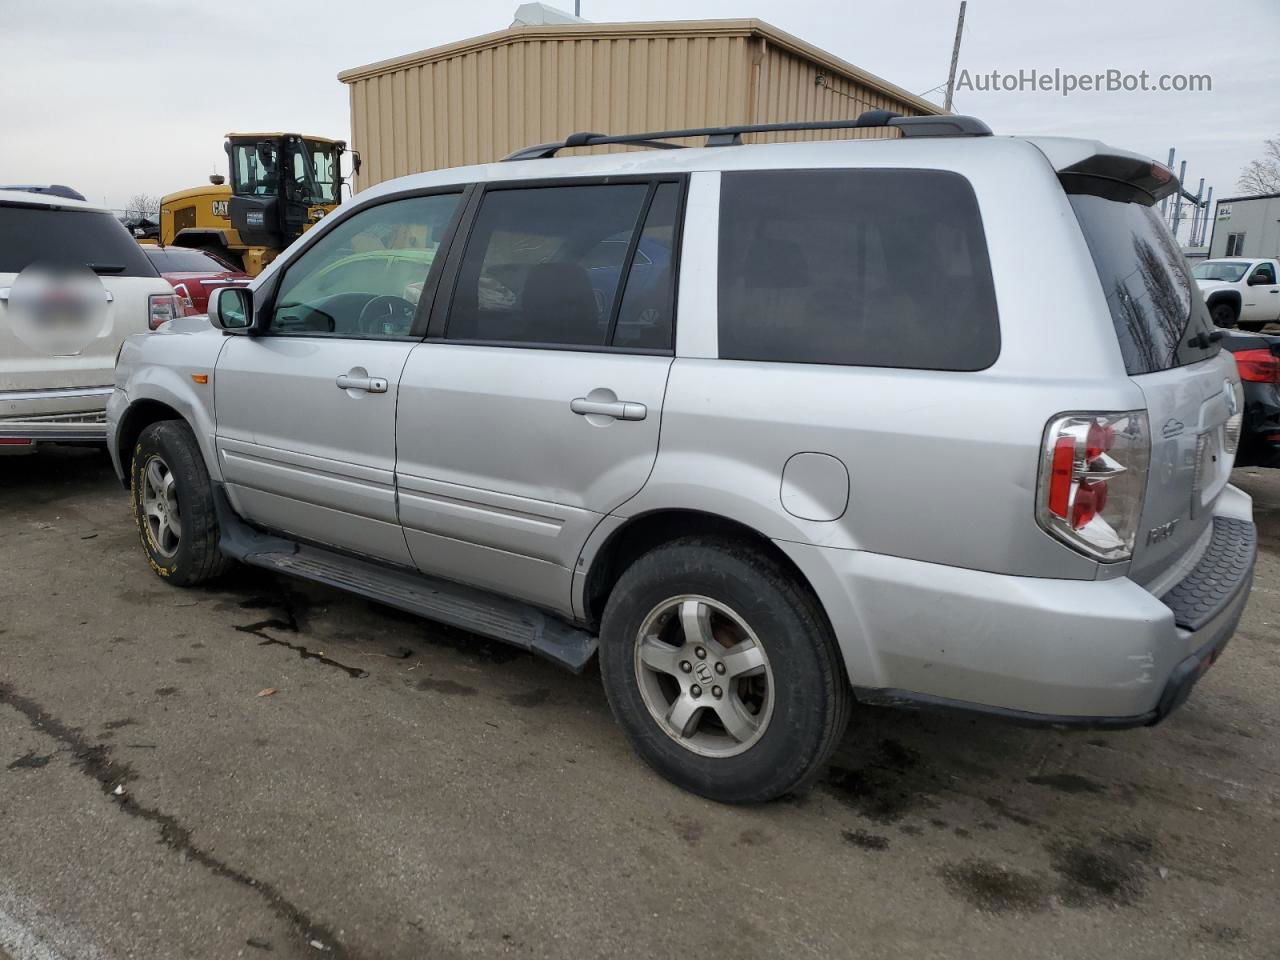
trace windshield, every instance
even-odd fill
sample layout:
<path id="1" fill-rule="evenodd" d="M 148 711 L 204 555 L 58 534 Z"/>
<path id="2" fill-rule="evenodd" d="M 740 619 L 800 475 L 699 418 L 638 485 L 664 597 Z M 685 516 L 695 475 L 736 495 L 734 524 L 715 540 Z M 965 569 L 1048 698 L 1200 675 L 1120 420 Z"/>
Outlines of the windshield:
<path id="1" fill-rule="evenodd" d="M 1250 262 L 1224 261 L 1206 261 L 1194 266 L 1192 273 L 1195 278 L 1201 280 L 1217 280 L 1235 283 L 1240 280 L 1250 265 Z"/>
<path id="2" fill-rule="evenodd" d="M 1133 375 L 1154 372 L 1199 361 L 1217 353 L 1220 346 L 1206 336 L 1213 328 L 1202 298 L 1179 246 L 1154 207 L 1084 194 L 1072 194 L 1070 200 L 1090 250 L 1109 307 L 1128 374 Z"/>
<path id="3" fill-rule="evenodd" d="M 339 156 L 336 144 L 305 140 L 301 153 L 295 153 L 295 180 L 301 173 L 305 179 L 309 202 L 324 204 L 334 204 L 338 203 L 339 165 Z"/>

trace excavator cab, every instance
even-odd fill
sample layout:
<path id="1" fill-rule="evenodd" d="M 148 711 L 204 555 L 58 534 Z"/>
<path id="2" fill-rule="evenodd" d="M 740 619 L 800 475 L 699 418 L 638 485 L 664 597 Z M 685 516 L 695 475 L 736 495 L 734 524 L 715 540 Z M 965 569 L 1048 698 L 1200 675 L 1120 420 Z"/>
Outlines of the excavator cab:
<path id="1" fill-rule="evenodd" d="M 341 156 L 346 150 L 345 142 L 287 133 L 251 133 L 247 134 L 228 134 L 226 142 L 231 178 L 229 213 L 232 224 L 244 245 L 281 251 L 341 202 Z M 359 166 L 358 154 L 353 154 L 355 168 Z"/>

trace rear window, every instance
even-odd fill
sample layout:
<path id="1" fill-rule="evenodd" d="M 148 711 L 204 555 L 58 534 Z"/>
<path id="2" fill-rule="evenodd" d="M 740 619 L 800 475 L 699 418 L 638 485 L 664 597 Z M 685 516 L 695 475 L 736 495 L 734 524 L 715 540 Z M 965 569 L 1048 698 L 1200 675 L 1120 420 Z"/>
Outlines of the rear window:
<path id="1" fill-rule="evenodd" d="M 232 266 L 203 251 L 190 249 L 146 247 L 145 254 L 160 272 L 225 272 L 235 270 Z"/>
<path id="2" fill-rule="evenodd" d="M 987 246 L 975 197 L 968 180 L 951 172 L 920 170 L 727 171 L 722 176 L 719 270 L 719 356 L 729 359 L 967 371 L 989 367 L 999 354 L 999 327 Z"/>
<path id="3" fill-rule="evenodd" d="M 1196 336 L 1214 329 L 1181 250 L 1154 207 L 1139 203 L 1111 200 L 1088 194 L 1071 194 L 1070 200 L 1087 242 L 1105 295 L 1128 374 L 1133 375 L 1155 372 L 1199 361 L 1218 353 L 1219 344 Z"/>
<path id="4" fill-rule="evenodd" d="M 4 205 L 0 207 L 0 273 L 18 273 L 33 263 L 62 266 L 88 266 L 104 276 L 158 277 L 157 272 L 145 256 L 137 243 L 112 215 L 104 212 Z"/>

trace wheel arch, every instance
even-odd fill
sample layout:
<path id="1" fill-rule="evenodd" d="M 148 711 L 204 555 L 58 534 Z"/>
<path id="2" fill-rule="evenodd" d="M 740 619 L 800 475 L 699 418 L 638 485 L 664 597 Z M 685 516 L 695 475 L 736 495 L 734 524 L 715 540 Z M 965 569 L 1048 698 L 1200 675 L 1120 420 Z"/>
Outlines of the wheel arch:
<path id="1" fill-rule="evenodd" d="M 665 543 L 691 536 L 720 536 L 746 543 L 775 560 L 811 595 L 821 611 L 822 605 L 814 586 L 790 557 L 766 536 L 747 524 L 722 515 L 694 509 L 672 508 L 651 511 L 628 519 L 609 533 L 591 557 L 588 569 L 582 579 L 581 610 L 589 624 L 598 625 L 611 592 L 624 571 L 643 554 Z"/>
<path id="2" fill-rule="evenodd" d="M 130 484 L 130 473 L 128 465 L 131 459 L 130 452 L 144 429 L 154 423 L 169 420 L 185 420 L 182 414 L 173 407 L 159 400 L 148 398 L 142 398 L 131 403 L 123 415 L 115 436 L 116 452 L 123 469 L 122 483 L 127 489 Z"/>
<path id="3" fill-rule="evenodd" d="M 1221 290 L 1211 291 L 1205 299 L 1207 308 L 1211 310 L 1219 303 L 1226 303 L 1234 310 L 1238 319 L 1242 311 L 1242 295 L 1238 290 Z"/>

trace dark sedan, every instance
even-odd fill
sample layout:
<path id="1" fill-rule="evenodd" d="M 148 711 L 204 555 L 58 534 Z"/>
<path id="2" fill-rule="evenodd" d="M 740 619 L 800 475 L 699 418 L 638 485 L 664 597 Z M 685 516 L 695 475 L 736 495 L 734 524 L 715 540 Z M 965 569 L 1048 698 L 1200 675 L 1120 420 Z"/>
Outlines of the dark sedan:
<path id="1" fill-rule="evenodd" d="M 1241 440 L 1236 460 L 1236 466 L 1280 466 L 1280 336 L 1245 333 L 1233 330 L 1227 333 L 1222 342 L 1225 348 L 1233 353 L 1242 379 L 1245 403 Z"/>

